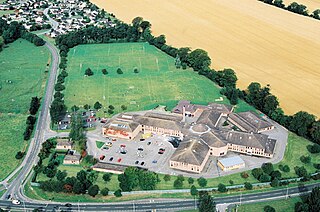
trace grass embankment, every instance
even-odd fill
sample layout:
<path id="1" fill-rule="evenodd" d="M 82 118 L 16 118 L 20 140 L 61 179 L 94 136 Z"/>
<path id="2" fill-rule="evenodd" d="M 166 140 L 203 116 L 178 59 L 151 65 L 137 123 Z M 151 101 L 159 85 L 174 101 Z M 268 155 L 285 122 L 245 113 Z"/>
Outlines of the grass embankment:
<path id="1" fill-rule="evenodd" d="M 280 212 L 294 211 L 294 207 L 297 202 L 301 201 L 301 198 L 299 197 L 292 197 L 294 198 L 285 199 L 270 201 L 256 203 L 250 204 L 244 204 L 238 207 L 238 212 L 245 212 L 260 211 L 264 211 L 264 207 L 268 205 L 273 207 L 274 209 L 275 207 L 275 211 Z"/>
<path id="2" fill-rule="evenodd" d="M 104 116 L 103 111 L 107 111 L 107 107 L 112 104 L 115 108 L 114 113 L 122 112 L 121 105 L 126 105 L 128 111 L 135 111 L 151 109 L 158 105 L 166 105 L 170 111 L 180 99 L 190 100 L 195 103 L 207 104 L 209 102 L 213 102 L 221 97 L 220 90 L 215 84 L 203 76 L 199 75 L 190 69 L 183 70 L 175 68 L 175 59 L 169 56 L 152 46 L 146 43 L 117 43 L 115 44 L 103 44 L 81 45 L 77 46 L 69 51 L 68 58 L 68 76 L 65 83 L 66 89 L 64 92 L 67 106 L 78 105 L 82 106 L 88 104 L 92 106 L 97 100 L 104 106 L 99 115 Z M 255 110 L 244 102 L 239 103 L 239 111 L 241 108 Z M 94 72 L 94 76 L 85 76 L 85 71 L 88 67 Z M 101 70 L 105 68 L 108 72 L 108 75 L 103 75 Z M 117 74 L 117 68 L 121 68 L 123 74 Z M 220 103 L 230 103 L 225 97 Z M 138 69 L 139 73 L 134 73 L 134 68 Z"/>
<path id="3" fill-rule="evenodd" d="M 0 180 L 4 179 L 6 176 L 16 168 L 20 161 L 16 160 L 15 157 L 16 152 L 26 150 L 28 144 L 23 139 L 23 133 L 26 127 L 25 123 L 31 99 L 31 97 L 36 96 L 41 97 L 44 91 L 47 76 L 46 69 L 46 65 L 49 61 L 49 53 L 45 47 L 37 47 L 25 40 L 20 39 L 10 44 L 0 53 L 0 62 L 1 66 L 0 73 L 1 78 L 0 83 L 0 146 L 5 148 L 0 148 L 0 160 L 1 164 L 0 175 Z"/>
<path id="4" fill-rule="evenodd" d="M 284 160 L 280 164 L 286 164 L 290 166 L 291 171 L 288 173 L 281 172 L 286 177 L 290 177 L 294 178 L 297 177 L 293 170 L 294 166 L 298 165 L 302 165 L 299 158 L 301 154 L 308 154 L 307 146 L 312 144 L 311 142 L 292 133 L 289 133 L 288 147 L 285 153 Z M 249 178 L 245 179 L 241 178 L 240 173 L 217 178 L 208 179 L 208 185 L 205 187 L 217 187 L 220 182 L 226 185 L 230 185 L 229 181 L 232 180 L 236 186 L 236 184 L 243 184 L 244 182 L 257 183 L 258 181 L 252 177 L 250 170 L 249 172 Z M 54 196 L 61 196 L 61 198 L 67 198 L 70 202 L 78 196 L 43 192 L 40 188 L 33 187 L 33 192 L 28 193 L 32 196 L 38 196 L 46 199 L 51 198 Z M 110 182 L 106 183 L 102 180 L 103 173 L 99 173 L 96 183 L 100 188 L 108 187 L 112 192 L 119 188 L 119 184 L 117 179 L 117 175 L 112 175 Z M 82 166 L 72 165 L 60 165 L 58 169 L 67 171 L 69 176 L 76 176 L 76 173 L 83 169 L 82 167 L 87 165 L 82 163 Z M 265 191 L 279 189 L 275 188 L 265 187 L 267 188 L 258 188 L 252 191 L 248 191 L 243 189 L 239 189 L 235 191 L 231 191 L 227 193 L 217 193 L 213 196 L 222 196 L 235 194 L 240 192 L 245 193 L 249 193 Z M 177 176 L 171 176 L 170 181 L 164 181 L 163 178 L 164 175 L 160 174 L 159 176 L 162 181 L 157 185 L 156 189 L 173 189 L 173 183 Z M 90 196 L 86 195 L 81 195 L 81 198 L 85 199 L 88 201 L 100 201 L 95 198 L 91 198 Z M 185 198 L 192 198 L 186 194 L 182 193 L 183 194 L 167 194 L 171 197 L 177 197 L 177 198 L 181 195 Z M 312 161 L 318 163 L 320 162 L 319 154 L 311 155 L 312 157 Z M 155 198 L 154 194 L 148 194 L 143 196 L 139 195 L 138 194 L 139 198 Z M 309 172 L 314 172 L 316 171 L 310 163 L 309 165 L 305 165 Z M 49 179 L 41 173 L 38 177 L 38 181 Z M 105 198 L 101 197 L 103 201 L 118 201 L 118 199 L 113 199 L 110 197 Z M 191 187 L 185 179 L 183 187 L 187 189 Z M 135 199 L 131 195 L 124 197 Z M 297 183 L 293 184 L 290 184 L 289 187 L 297 185 Z M 195 180 L 195 186 L 200 188 Z M 160 196 L 163 197 L 164 193 Z M 125 199 L 119 199 L 120 201 Z M 278 167 L 278 164 L 275 166 Z"/>

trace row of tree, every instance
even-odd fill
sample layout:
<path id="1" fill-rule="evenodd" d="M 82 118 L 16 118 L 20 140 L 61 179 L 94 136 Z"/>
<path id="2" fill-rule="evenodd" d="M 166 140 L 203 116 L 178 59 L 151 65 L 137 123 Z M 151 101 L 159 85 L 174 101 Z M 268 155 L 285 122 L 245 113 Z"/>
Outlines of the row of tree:
<path id="1" fill-rule="evenodd" d="M 25 39 L 34 44 L 37 46 L 41 46 L 45 44 L 45 41 L 41 38 L 36 35 L 29 32 L 19 23 L 15 21 L 14 21 L 9 24 L 4 20 L 2 19 L 0 19 L 0 37 L 1 35 L 3 39 L 5 44 L 13 42 L 19 38 L 21 38 Z"/>
<path id="2" fill-rule="evenodd" d="M 273 5 L 277 7 L 285 9 L 292 12 L 306 16 L 309 16 L 314 18 L 320 20 L 320 9 L 318 9 L 314 10 L 310 15 L 308 12 L 308 10 L 306 6 L 302 4 L 296 3 L 298 2 L 293 2 L 286 7 L 286 6 L 283 2 L 283 0 L 258 0 L 268 4 Z"/>
<path id="3" fill-rule="evenodd" d="M 32 97 L 29 110 L 30 115 L 27 117 L 26 124 L 27 125 L 25 131 L 23 135 L 24 136 L 24 140 L 29 140 L 32 134 L 34 127 L 34 126 L 36 122 L 36 118 L 35 116 L 40 106 L 40 99 L 37 97 Z"/>

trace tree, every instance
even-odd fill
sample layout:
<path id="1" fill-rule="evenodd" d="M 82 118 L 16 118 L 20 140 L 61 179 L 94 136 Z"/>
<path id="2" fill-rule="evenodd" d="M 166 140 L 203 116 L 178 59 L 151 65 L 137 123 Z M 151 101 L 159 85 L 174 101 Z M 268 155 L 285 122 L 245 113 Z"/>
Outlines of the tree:
<path id="1" fill-rule="evenodd" d="M 90 105 L 86 104 L 85 103 L 84 108 L 86 110 L 88 110 L 92 107 Z"/>
<path id="2" fill-rule="evenodd" d="M 134 73 L 139 73 L 139 72 L 138 68 L 134 68 Z"/>
<path id="3" fill-rule="evenodd" d="M 314 122 L 313 123 L 310 130 L 310 136 L 314 142 L 317 142 L 315 143 L 320 144 L 320 120 Z"/>
<path id="4" fill-rule="evenodd" d="M 58 99 L 54 99 L 54 100 L 51 105 L 50 110 L 50 114 L 52 122 L 54 123 L 58 122 L 58 120 L 66 114 L 66 111 L 67 109 L 65 105 L 63 100 Z"/>
<path id="5" fill-rule="evenodd" d="M 109 182 L 111 179 L 112 174 L 110 173 L 105 173 L 102 178 L 104 178 L 102 179 L 106 182 Z"/>
<path id="6" fill-rule="evenodd" d="M 298 112 L 299 113 L 294 114 L 289 126 L 289 129 L 294 132 L 295 132 L 300 136 L 306 137 L 308 133 L 308 129 L 311 129 L 312 125 L 315 121 L 315 116 L 306 112 L 302 111 Z"/>
<path id="7" fill-rule="evenodd" d="M 194 179 L 191 177 L 189 177 L 188 180 L 188 182 L 190 185 L 194 183 Z"/>
<path id="8" fill-rule="evenodd" d="M 278 178 L 274 178 L 271 182 L 270 184 L 272 187 L 276 187 L 279 186 L 280 182 Z"/>
<path id="9" fill-rule="evenodd" d="M 265 174 L 269 175 L 274 171 L 273 164 L 271 163 L 263 163 L 261 167 L 264 173 L 267 173 Z"/>
<path id="10" fill-rule="evenodd" d="M 260 177 L 263 173 L 263 172 L 262 168 L 254 168 L 252 171 L 252 175 L 257 179 L 261 178 Z"/>
<path id="11" fill-rule="evenodd" d="M 290 172 L 290 167 L 288 165 L 284 165 L 282 169 L 283 172 Z"/>
<path id="12" fill-rule="evenodd" d="M 314 145 L 309 145 L 308 148 L 309 152 L 313 154 L 318 153 L 320 152 L 320 145 L 318 144 L 312 144 Z"/>
<path id="13" fill-rule="evenodd" d="M 57 91 L 62 91 L 66 88 L 65 87 L 63 84 L 59 83 L 57 83 L 54 88 L 55 88 L 55 91 L 59 92 Z"/>
<path id="14" fill-rule="evenodd" d="M 320 9 L 317 9 L 312 12 L 312 17 L 314 17 L 316 19 L 320 19 Z"/>
<path id="15" fill-rule="evenodd" d="M 116 108 L 112 105 L 110 105 L 107 107 L 111 110 L 114 110 Z"/>
<path id="16" fill-rule="evenodd" d="M 282 176 L 280 171 L 276 170 L 277 171 L 273 171 L 270 175 L 272 179 L 278 178 L 276 179 L 281 179 L 281 175 Z"/>
<path id="17" fill-rule="evenodd" d="M 60 92 L 55 92 L 54 97 L 56 99 L 60 99 L 61 100 L 64 98 L 64 94 L 59 91 Z"/>
<path id="18" fill-rule="evenodd" d="M 30 104 L 29 111 L 31 115 L 35 115 L 37 112 L 40 106 L 40 99 L 37 97 L 32 97 L 31 103 Z"/>
<path id="19" fill-rule="evenodd" d="M 102 69 L 102 73 L 103 75 L 107 75 L 108 73 L 109 72 L 105 69 Z"/>
<path id="20" fill-rule="evenodd" d="M 283 8 L 285 7 L 285 3 L 284 5 L 283 0 L 275 0 L 274 3 L 274 5 L 278 7 Z"/>
<path id="21" fill-rule="evenodd" d="M 25 152 L 18 151 L 15 156 L 15 157 L 17 160 L 22 159 L 25 153 Z"/>
<path id="22" fill-rule="evenodd" d="M 98 185 L 91 185 L 88 189 L 88 194 L 93 197 L 94 197 L 99 193 L 99 189 Z"/>
<path id="23" fill-rule="evenodd" d="M 154 190 L 156 186 L 157 180 L 157 174 L 153 172 L 149 171 L 141 170 L 140 171 L 138 175 L 139 175 L 139 185 L 141 189 L 146 190 Z"/>
<path id="24" fill-rule="evenodd" d="M 271 178 L 268 174 L 263 174 L 259 177 L 259 181 L 262 182 L 268 182 L 272 179 Z"/>
<path id="25" fill-rule="evenodd" d="M 80 108 L 78 106 L 74 105 L 70 108 L 72 112 L 77 112 Z"/>
<path id="26" fill-rule="evenodd" d="M 193 51 L 188 55 L 187 60 L 188 64 L 196 71 L 200 71 L 206 69 L 210 66 L 211 62 L 211 61 L 210 57 L 209 57 L 207 52 L 201 49 L 197 49 Z"/>
<path id="27" fill-rule="evenodd" d="M 147 29 L 151 27 L 151 25 L 149 21 L 142 21 L 140 25 L 141 28 L 143 32 Z"/>
<path id="28" fill-rule="evenodd" d="M 311 157 L 309 156 L 301 156 L 300 158 L 301 162 L 305 163 L 306 164 L 310 163 L 311 161 Z"/>
<path id="29" fill-rule="evenodd" d="M 178 189 L 183 187 L 183 181 L 182 180 L 177 178 L 174 182 L 173 186 L 175 186 L 173 187 Z"/>
<path id="30" fill-rule="evenodd" d="M 56 175 L 57 180 L 59 181 L 63 181 L 67 176 L 67 172 L 65 171 L 58 170 L 57 174 Z"/>
<path id="31" fill-rule="evenodd" d="M 190 194 L 193 196 L 197 196 L 198 195 L 198 191 L 196 187 L 193 185 L 192 185 L 190 189 Z"/>
<path id="32" fill-rule="evenodd" d="M 74 141 L 80 141 L 80 140 L 85 138 L 84 132 L 82 119 L 81 116 L 75 113 L 75 114 L 72 115 L 71 120 L 71 129 L 69 135 L 70 138 Z"/>
<path id="33" fill-rule="evenodd" d="M 214 212 L 216 211 L 216 207 L 215 203 L 212 198 L 207 191 L 200 191 L 199 194 L 199 212 Z"/>
<path id="34" fill-rule="evenodd" d="M 246 172 L 242 172 L 241 175 L 241 177 L 245 179 L 249 177 L 249 174 Z"/>
<path id="35" fill-rule="evenodd" d="M 264 207 L 264 212 L 275 212 L 276 210 L 272 207 L 268 205 Z"/>
<path id="36" fill-rule="evenodd" d="M 244 185 L 245 189 L 250 190 L 252 190 L 253 186 L 251 183 L 247 182 L 245 182 Z"/>
<path id="37" fill-rule="evenodd" d="M 96 103 L 95 101 L 94 108 L 96 110 L 98 110 L 102 108 L 102 104 L 98 101 Z"/>
<path id="38" fill-rule="evenodd" d="M 207 180 L 205 178 L 201 177 L 197 179 L 197 181 L 200 187 L 205 187 L 207 184 Z"/>
<path id="39" fill-rule="evenodd" d="M 114 196 L 119 197 L 123 196 L 122 195 L 121 190 L 119 189 L 114 192 Z"/>
<path id="40" fill-rule="evenodd" d="M 272 95 L 269 95 L 265 97 L 264 101 L 263 112 L 264 112 L 269 115 L 276 110 L 279 105 L 279 102 L 276 96 Z"/>
<path id="41" fill-rule="evenodd" d="M 226 186 L 224 184 L 220 183 L 218 186 L 218 191 L 221 192 L 226 192 L 227 190 Z"/>
<path id="42" fill-rule="evenodd" d="M 106 196 L 109 194 L 109 190 L 106 186 L 106 188 L 104 188 L 100 191 L 101 195 Z"/>
<path id="43" fill-rule="evenodd" d="M 89 68 L 88 67 L 85 71 L 85 75 L 90 76 L 94 75 L 93 71 Z"/>
<path id="44" fill-rule="evenodd" d="M 120 67 L 119 69 L 118 67 L 117 72 L 119 74 L 123 74 L 123 72 Z"/>
<path id="45" fill-rule="evenodd" d="M 307 202 L 309 206 L 309 211 L 313 212 L 317 212 L 320 211 L 320 187 L 315 187 L 317 188 L 313 188 L 311 193 L 308 197 Z"/>
<path id="46" fill-rule="evenodd" d="M 127 106 L 125 105 L 121 105 L 121 109 L 123 110 L 127 110 Z"/>
<path id="47" fill-rule="evenodd" d="M 165 182 L 167 182 L 171 180 L 171 176 L 168 174 L 166 174 L 166 176 L 165 174 L 163 178 Z"/>
<path id="48" fill-rule="evenodd" d="M 309 177 L 307 170 L 306 171 L 305 167 L 301 166 L 301 167 L 296 166 L 294 169 L 296 174 L 300 177 L 304 177 L 305 178 Z"/>
<path id="49" fill-rule="evenodd" d="M 219 86 L 223 87 L 227 87 L 236 88 L 237 77 L 234 71 L 235 70 L 229 69 L 224 69 L 224 70 L 216 72 L 215 77 L 215 81 L 217 82 Z"/>

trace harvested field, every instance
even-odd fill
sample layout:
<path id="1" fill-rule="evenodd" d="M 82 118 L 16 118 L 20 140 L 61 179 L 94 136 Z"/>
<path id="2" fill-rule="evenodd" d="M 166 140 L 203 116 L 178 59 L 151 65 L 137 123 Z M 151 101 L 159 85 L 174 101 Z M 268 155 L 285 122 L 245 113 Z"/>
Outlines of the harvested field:
<path id="1" fill-rule="evenodd" d="M 220 69 L 226 67 L 233 68 L 237 73 L 239 80 L 238 87 L 245 88 L 251 81 L 257 81 L 264 85 L 270 84 L 274 94 L 278 96 L 284 111 L 291 114 L 300 110 L 304 110 L 319 116 L 320 92 L 319 84 L 320 80 L 320 21 L 299 15 L 253 0 L 230 0 L 226 1 L 218 0 L 202 1 L 200 5 L 198 1 L 188 0 L 183 1 L 175 0 L 169 1 L 151 0 L 92 0 L 99 6 L 104 8 L 126 22 L 130 22 L 135 16 L 141 16 L 152 23 L 154 34 L 165 34 L 167 38 L 167 43 L 177 47 L 187 46 L 204 49 L 209 52 L 212 59 L 213 68 Z"/>

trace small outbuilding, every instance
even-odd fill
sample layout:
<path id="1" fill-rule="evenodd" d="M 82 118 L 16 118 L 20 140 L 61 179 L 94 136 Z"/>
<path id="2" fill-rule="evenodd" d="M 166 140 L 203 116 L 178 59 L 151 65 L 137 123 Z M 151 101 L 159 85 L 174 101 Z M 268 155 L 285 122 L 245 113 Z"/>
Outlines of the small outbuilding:
<path id="1" fill-rule="evenodd" d="M 218 160 L 218 166 L 224 171 L 228 171 L 236 169 L 244 168 L 245 166 L 245 162 L 238 156 L 234 156 L 236 157 L 233 157 L 221 159 Z"/>
<path id="2" fill-rule="evenodd" d="M 67 153 L 63 161 L 63 164 L 72 164 L 79 165 L 81 160 L 81 156 L 80 154 L 75 152 L 71 153 L 70 152 L 72 151 L 69 151 L 68 155 Z"/>

